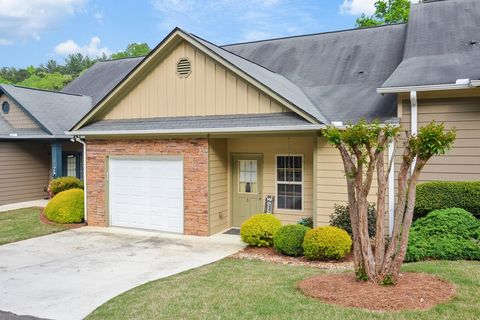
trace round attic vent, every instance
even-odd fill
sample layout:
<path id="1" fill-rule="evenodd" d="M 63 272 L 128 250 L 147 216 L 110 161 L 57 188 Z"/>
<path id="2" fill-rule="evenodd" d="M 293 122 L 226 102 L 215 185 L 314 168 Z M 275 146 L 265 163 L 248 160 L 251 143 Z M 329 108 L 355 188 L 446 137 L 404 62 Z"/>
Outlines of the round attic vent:
<path id="1" fill-rule="evenodd" d="M 177 67 L 176 71 L 178 76 L 182 78 L 185 78 L 189 76 L 191 72 L 191 62 L 186 58 L 180 58 L 177 63 Z"/>

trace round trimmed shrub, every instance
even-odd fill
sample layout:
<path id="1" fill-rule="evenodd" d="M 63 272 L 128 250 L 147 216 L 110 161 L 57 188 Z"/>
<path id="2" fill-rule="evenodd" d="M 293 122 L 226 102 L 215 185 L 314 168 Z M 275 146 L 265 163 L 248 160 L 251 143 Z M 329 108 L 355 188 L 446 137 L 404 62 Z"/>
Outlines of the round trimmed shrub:
<path id="1" fill-rule="evenodd" d="M 344 258 L 350 253 L 352 246 L 352 240 L 349 234 L 345 230 L 331 226 L 325 226 L 321 227 L 318 227 L 308 231 L 305 236 L 303 244 L 304 254 L 308 259 L 315 260 L 332 260 L 330 259 L 338 260 Z"/>
<path id="2" fill-rule="evenodd" d="M 264 247 L 273 246 L 273 236 L 276 232 L 281 226 L 280 220 L 272 214 L 256 214 L 244 222 L 241 227 L 240 231 L 241 239 L 250 246 Z"/>
<path id="3" fill-rule="evenodd" d="M 478 234 L 480 227 L 480 221 L 474 217 L 471 213 L 463 209 L 457 208 L 448 208 L 450 209 L 437 210 L 433 211 L 426 216 L 415 221 L 410 231 L 409 239 L 405 261 L 410 262 L 419 261 L 429 259 L 456 260 L 466 259 L 467 260 L 480 260 L 480 244 L 478 240 Z"/>
<path id="4" fill-rule="evenodd" d="M 58 223 L 79 223 L 83 221 L 84 217 L 84 191 L 81 189 L 71 189 L 66 191 L 61 192 L 51 200 L 49 202 L 45 208 L 45 215 L 50 221 Z"/>
<path id="5" fill-rule="evenodd" d="M 287 225 L 280 227 L 274 235 L 273 240 L 274 248 L 279 252 L 285 255 L 298 257 L 303 255 L 303 248 L 302 246 L 305 235 L 310 228 L 299 224 L 293 225 Z"/>
<path id="6" fill-rule="evenodd" d="M 53 197 L 63 191 L 69 190 L 72 189 L 84 189 L 83 182 L 79 179 L 75 177 L 69 176 L 67 177 L 62 177 L 51 180 L 48 187 L 48 190 L 52 198 Z"/>

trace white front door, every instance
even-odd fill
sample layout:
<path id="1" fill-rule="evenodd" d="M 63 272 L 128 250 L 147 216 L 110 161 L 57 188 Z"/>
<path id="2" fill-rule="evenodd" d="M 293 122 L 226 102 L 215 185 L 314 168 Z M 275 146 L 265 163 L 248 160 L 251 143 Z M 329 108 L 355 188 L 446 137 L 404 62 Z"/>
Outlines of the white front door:
<path id="1" fill-rule="evenodd" d="M 172 232 L 183 233 L 184 216 L 183 193 L 183 160 L 176 157 L 127 157 L 109 158 L 109 207 L 110 225 L 115 226 L 128 227 Z"/>

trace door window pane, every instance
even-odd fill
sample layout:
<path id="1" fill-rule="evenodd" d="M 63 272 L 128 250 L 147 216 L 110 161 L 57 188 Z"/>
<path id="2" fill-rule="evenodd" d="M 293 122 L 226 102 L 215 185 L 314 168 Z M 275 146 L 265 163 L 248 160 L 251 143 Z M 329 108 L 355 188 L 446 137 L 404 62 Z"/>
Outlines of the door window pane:
<path id="1" fill-rule="evenodd" d="M 240 193 L 257 193 L 257 160 L 238 160 L 238 165 L 239 171 L 238 175 L 239 179 L 239 184 L 238 188 Z"/>

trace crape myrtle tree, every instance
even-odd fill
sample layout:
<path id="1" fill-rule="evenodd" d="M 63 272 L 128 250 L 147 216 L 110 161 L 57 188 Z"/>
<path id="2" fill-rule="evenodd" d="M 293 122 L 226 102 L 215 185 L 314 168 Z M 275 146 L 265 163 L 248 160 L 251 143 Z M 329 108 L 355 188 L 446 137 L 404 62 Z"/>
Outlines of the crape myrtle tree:
<path id="1" fill-rule="evenodd" d="M 433 122 L 419 129 L 418 134 L 414 135 L 407 131 L 403 141 L 404 149 L 397 177 L 398 185 L 394 216 L 394 222 L 392 235 L 387 234 L 385 225 L 386 211 L 386 193 L 389 173 L 392 169 L 393 159 L 385 161 L 386 152 L 389 143 L 394 141 L 397 146 L 400 142 L 400 129 L 395 126 L 375 122 L 371 123 L 362 120 L 355 124 L 349 125 L 344 128 L 329 126 L 324 131 L 325 138 L 339 150 L 342 158 L 347 182 L 348 200 L 352 230 L 355 274 L 359 280 L 376 282 L 380 284 L 395 284 L 405 256 L 409 233 L 412 222 L 415 200 L 416 185 L 421 171 L 432 156 L 443 154 L 453 146 L 456 135 L 454 130 L 446 130 L 443 124 Z M 376 203 L 377 211 L 375 237 L 370 240 L 368 230 L 368 198 L 374 179 L 376 179 L 378 188 Z"/>

